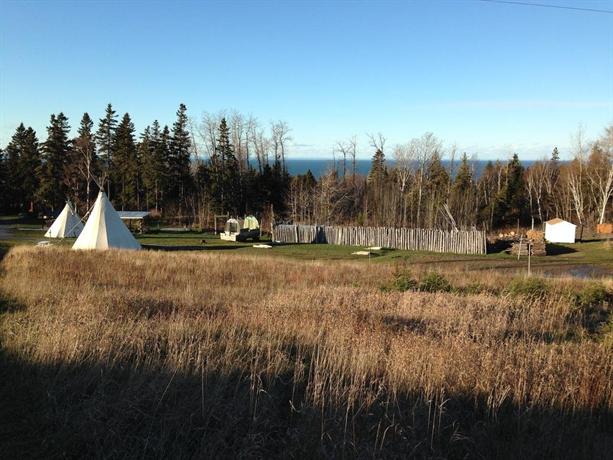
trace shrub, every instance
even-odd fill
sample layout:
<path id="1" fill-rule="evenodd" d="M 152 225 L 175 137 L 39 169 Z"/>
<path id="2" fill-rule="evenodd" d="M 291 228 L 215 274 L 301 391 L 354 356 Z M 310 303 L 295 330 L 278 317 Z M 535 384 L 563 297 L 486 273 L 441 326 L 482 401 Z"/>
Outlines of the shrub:
<path id="1" fill-rule="evenodd" d="M 601 305 L 609 302 L 611 294 L 607 290 L 605 286 L 601 283 L 590 283 L 581 290 L 575 297 L 575 304 L 579 307 L 587 307 L 593 305 Z"/>
<path id="2" fill-rule="evenodd" d="M 514 296 L 523 296 L 535 298 L 544 297 L 548 292 L 549 286 L 543 279 L 535 278 L 514 278 L 507 288 L 508 293 Z"/>
<path id="3" fill-rule="evenodd" d="M 602 283 L 591 283 L 586 286 L 574 296 L 574 302 L 576 306 L 580 311 L 582 319 L 583 326 L 591 333 L 597 332 L 609 319 L 611 313 L 610 306 L 611 299 L 613 296 Z"/>
<path id="4" fill-rule="evenodd" d="M 396 291 L 403 292 L 412 290 L 416 290 L 418 284 L 416 280 L 411 277 L 410 273 L 402 272 L 396 274 L 393 280 L 387 284 L 384 285 L 380 288 L 384 291 Z"/>
<path id="5" fill-rule="evenodd" d="M 419 290 L 427 292 L 448 292 L 452 290 L 452 287 L 448 280 L 442 275 L 436 272 L 429 272 L 424 276 L 419 284 Z"/>

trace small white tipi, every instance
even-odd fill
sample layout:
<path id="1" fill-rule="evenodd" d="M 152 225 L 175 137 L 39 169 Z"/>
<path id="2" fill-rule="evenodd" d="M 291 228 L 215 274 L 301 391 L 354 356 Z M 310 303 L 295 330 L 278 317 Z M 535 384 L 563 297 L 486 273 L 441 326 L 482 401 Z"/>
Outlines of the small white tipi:
<path id="1" fill-rule="evenodd" d="M 112 248 L 137 250 L 142 248 L 126 226 L 122 221 L 103 191 L 100 191 L 97 198 L 90 215 L 79 237 L 73 245 L 73 249 L 95 249 L 104 250 Z"/>
<path id="2" fill-rule="evenodd" d="M 44 235 L 47 238 L 59 238 L 78 237 L 83 229 L 83 225 L 81 219 L 73 208 L 70 202 L 68 201 L 62 211 Z"/>

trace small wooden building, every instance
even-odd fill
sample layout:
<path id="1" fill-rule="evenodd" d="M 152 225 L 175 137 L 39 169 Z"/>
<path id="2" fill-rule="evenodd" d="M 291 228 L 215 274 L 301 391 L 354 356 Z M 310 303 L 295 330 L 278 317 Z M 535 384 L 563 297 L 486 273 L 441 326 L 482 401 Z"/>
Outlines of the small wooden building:
<path id="1" fill-rule="evenodd" d="M 119 217 L 130 230 L 134 232 L 135 231 L 142 234 L 146 231 L 146 221 L 150 213 L 147 211 L 118 211 Z"/>
<path id="2" fill-rule="evenodd" d="M 576 225 L 559 218 L 555 218 L 545 222 L 545 240 L 551 243 L 575 243 Z"/>

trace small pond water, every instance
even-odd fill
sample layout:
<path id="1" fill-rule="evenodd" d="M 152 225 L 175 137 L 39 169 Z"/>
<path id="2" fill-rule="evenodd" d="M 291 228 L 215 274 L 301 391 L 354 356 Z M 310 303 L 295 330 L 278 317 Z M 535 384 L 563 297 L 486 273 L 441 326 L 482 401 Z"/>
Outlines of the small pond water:
<path id="1" fill-rule="evenodd" d="M 562 277 L 566 276 L 583 279 L 590 278 L 606 278 L 613 277 L 613 270 L 604 267 L 586 264 L 576 265 L 565 267 L 558 267 L 548 270 L 546 269 L 542 271 L 543 276 L 550 277 Z"/>

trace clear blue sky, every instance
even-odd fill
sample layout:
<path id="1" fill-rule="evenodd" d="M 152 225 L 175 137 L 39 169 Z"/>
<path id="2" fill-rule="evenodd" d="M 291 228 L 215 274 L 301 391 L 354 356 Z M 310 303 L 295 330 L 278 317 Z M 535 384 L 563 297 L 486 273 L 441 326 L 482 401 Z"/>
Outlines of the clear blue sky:
<path id="1" fill-rule="evenodd" d="M 362 155 L 371 155 L 364 133 L 381 131 L 388 139 L 388 148 L 429 131 L 482 159 L 504 157 L 516 150 L 524 160 L 547 155 L 555 144 L 566 154 L 570 135 L 582 123 L 589 138 L 598 136 L 606 124 L 613 122 L 613 15 L 483 2 L 478 0 L 430 1 L 326 2 L 322 1 L 162 2 L 140 1 L 73 2 L 0 0 L 0 145 L 5 146 L 19 121 L 32 126 L 43 139 L 50 113 L 64 111 L 74 129 L 85 110 L 97 121 L 109 101 L 119 113 L 130 112 L 138 130 L 155 119 L 171 124 L 178 104 L 184 101 L 191 117 L 198 119 L 203 111 L 234 109 L 255 115 L 262 123 L 281 118 L 289 123 L 295 143 L 290 152 L 293 157 L 329 156 L 335 141 L 358 134 Z M 538 0 L 542 3 L 613 10 L 613 0 Z"/>

